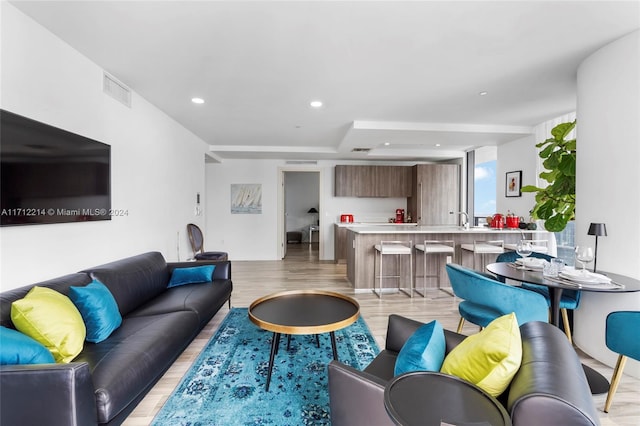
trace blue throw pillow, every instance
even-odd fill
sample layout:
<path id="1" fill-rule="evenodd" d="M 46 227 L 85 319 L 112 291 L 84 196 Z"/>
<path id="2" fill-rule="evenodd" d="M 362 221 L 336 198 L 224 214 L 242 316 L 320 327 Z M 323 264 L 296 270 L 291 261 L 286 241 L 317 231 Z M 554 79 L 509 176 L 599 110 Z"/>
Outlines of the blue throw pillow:
<path id="1" fill-rule="evenodd" d="M 46 347 L 30 337 L 18 331 L 2 326 L 0 329 L 0 365 L 35 364 L 55 363 L 54 357 Z"/>
<path id="2" fill-rule="evenodd" d="M 172 273 L 168 288 L 179 286 L 181 285 L 198 283 L 211 282 L 212 280 L 215 265 L 205 265 L 201 266 L 195 267 L 178 268 L 174 269 Z"/>
<path id="3" fill-rule="evenodd" d="M 437 320 L 431 322 L 423 325 L 414 332 L 405 343 L 401 349 L 396 360 L 394 372 L 395 376 L 412 371 L 439 371 L 443 363 L 445 355 L 446 345 L 443 327 Z"/>
<path id="4" fill-rule="evenodd" d="M 71 286 L 69 292 L 69 297 L 78 309 L 86 326 L 86 341 L 94 343 L 98 343 L 108 338 L 122 323 L 122 317 L 115 299 L 107 287 L 99 281 L 94 279 L 91 283 L 83 287 L 77 287 Z"/>

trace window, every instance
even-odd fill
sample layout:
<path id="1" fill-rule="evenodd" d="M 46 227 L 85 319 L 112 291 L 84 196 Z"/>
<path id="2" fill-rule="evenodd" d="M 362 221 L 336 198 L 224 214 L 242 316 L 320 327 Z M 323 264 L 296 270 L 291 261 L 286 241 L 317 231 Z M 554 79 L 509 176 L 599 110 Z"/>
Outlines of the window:
<path id="1" fill-rule="evenodd" d="M 484 147 L 475 150 L 474 157 L 473 180 L 469 179 L 473 184 L 473 211 L 474 225 L 482 225 L 486 223 L 486 217 L 494 214 L 496 210 L 496 190 L 497 186 L 496 181 L 497 147 Z"/>

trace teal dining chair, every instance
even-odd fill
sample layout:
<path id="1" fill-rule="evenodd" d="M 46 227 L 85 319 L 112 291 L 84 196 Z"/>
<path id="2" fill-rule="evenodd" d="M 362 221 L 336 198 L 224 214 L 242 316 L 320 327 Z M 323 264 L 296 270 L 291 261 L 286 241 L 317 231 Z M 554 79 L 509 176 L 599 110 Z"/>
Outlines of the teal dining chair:
<path id="1" fill-rule="evenodd" d="M 572 334 L 568 314 L 568 310 L 576 310 L 579 306 L 582 293 L 578 290 L 570 290 L 564 289 L 562 293 L 559 307 L 563 322 L 563 328 L 570 343 L 572 343 Z M 520 287 L 529 290 L 534 291 L 544 296 L 550 308 L 551 304 L 549 290 L 546 286 L 523 282 Z M 509 251 L 497 256 L 496 262 L 515 262 L 520 256 L 514 251 Z M 532 252 L 530 257 L 539 258 L 549 261 L 554 257 L 547 254 L 536 252 Z"/>
<path id="2" fill-rule="evenodd" d="M 638 339 L 638 330 L 640 327 L 640 311 L 618 311 L 609 313 L 606 319 L 606 327 L 605 332 L 606 346 L 611 350 L 619 354 L 612 378 L 605 404 L 604 412 L 608 413 L 615 393 L 619 384 L 626 361 L 628 357 L 636 360 L 640 360 L 640 339 Z"/>
<path id="3" fill-rule="evenodd" d="M 455 296 L 462 299 L 458 306 L 461 317 L 458 327 L 457 332 L 461 332 L 466 320 L 483 328 L 497 318 L 515 311 L 519 326 L 530 321 L 539 321 L 548 322 L 548 306 L 544 297 L 537 293 L 500 282 L 486 275 L 459 265 L 450 263 L 445 266 Z"/>

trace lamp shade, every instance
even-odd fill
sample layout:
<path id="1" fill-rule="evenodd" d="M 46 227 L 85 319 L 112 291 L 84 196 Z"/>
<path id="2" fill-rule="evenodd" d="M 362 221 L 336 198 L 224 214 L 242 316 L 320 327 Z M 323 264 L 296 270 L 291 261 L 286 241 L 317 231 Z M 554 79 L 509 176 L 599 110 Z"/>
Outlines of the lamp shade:
<path id="1" fill-rule="evenodd" d="M 603 236 L 607 236 L 606 225 L 603 223 L 591 223 L 589 227 L 588 234 L 588 235 Z"/>
<path id="2" fill-rule="evenodd" d="M 312 207 L 312 208 L 309 209 L 307 213 L 311 213 L 309 214 L 315 213 L 319 213 L 317 209 Z"/>

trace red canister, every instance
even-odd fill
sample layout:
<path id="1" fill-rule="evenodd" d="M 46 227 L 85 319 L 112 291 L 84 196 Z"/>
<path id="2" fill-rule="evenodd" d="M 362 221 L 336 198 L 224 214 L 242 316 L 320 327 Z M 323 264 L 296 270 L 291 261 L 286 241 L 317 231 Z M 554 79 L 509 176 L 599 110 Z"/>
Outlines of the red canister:
<path id="1" fill-rule="evenodd" d="M 503 229 L 504 227 L 504 218 L 502 214 L 495 214 L 491 222 L 490 227 L 494 229 Z"/>
<path id="2" fill-rule="evenodd" d="M 340 218 L 340 222 L 345 223 L 353 223 L 353 215 L 349 214 L 341 214 Z"/>

